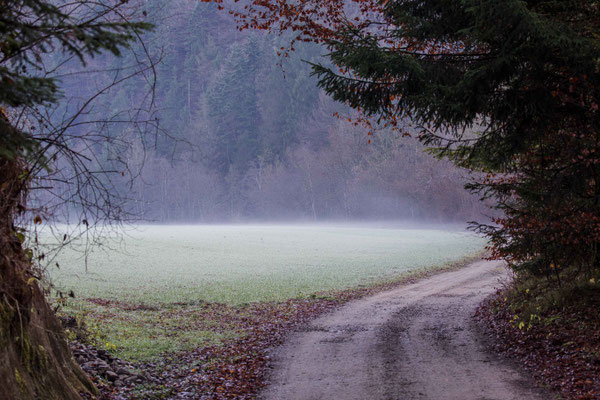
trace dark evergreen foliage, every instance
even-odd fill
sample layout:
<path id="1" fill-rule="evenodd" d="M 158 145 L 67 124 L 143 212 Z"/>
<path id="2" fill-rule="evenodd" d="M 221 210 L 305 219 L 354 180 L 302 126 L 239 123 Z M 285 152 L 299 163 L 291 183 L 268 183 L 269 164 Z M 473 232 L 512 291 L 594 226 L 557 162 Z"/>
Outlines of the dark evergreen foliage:
<path id="1" fill-rule="evenodd" d="M 211 125 L 215 151 L 212 156 L 211 164 L 224 175 L 232 168 L 245 171 L 261 152 L 260 133 L 260 116 L 257 103 L 256 82 L 259 65 L 257 44 L 252 40 L 244 45 L 234 44 L 223 64 L 217 78 L 212 84 L 207 93 L 208 115 L 211 121 Z"/>
<path id="2" fill-rule="evenodd" d="M 352 71 L 352 77 L 318 65 L 314 67 L 322 88 L 336 99 L 391 121 L 407 116 L 421 126 L 420 138 L 440 156 L 448 156 L 460 165 L 488 172 L 486 180 L 470 185 L 471 189 L 495 200 L 505 215 L 494 225 L 478 225 L 492 240 L 496 255 L 536 272 L 559 276 L 557 265 L 570 266 L 589 271 L 600 266 L 597 248 L 600 241 L 600 174 L 598 154 L 600 147 L 600 115 L 598 111 L 600 84 L 600 6 L 597 1 L 544 1 L 496 0 L 472 1 L 407 0 L 386 2 L 386 33 L 373 36 L 370 24 L 361 30 L 354 27 L 340 33 L 340 39 L 329 41 L 333 63 Z"/>

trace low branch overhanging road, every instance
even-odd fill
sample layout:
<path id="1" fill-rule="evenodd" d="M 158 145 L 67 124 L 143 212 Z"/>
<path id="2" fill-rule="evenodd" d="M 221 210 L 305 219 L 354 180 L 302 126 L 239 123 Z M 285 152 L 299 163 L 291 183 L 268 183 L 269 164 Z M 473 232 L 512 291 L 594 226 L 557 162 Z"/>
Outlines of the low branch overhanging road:
<path id="1" fill-rule="evenodd" d="M 484 335 L 479 332 L 472 319 L 476 306 L 488 295 L 492 293 L 507 273 L 501 263 L 480 261 L 459 270 L 440 274 L 424 280 L 347 304 L 339 309 L 316 320 L 290 337 L 285 345 L 276 351 L 269 385 L 260 396 L 266 400 L 358 399 L 362 400 L 459 399 L 463 400 L 550 399 L 555 396 L 536 387 L 530 379 L 509 362 L 486 350 Z"/>

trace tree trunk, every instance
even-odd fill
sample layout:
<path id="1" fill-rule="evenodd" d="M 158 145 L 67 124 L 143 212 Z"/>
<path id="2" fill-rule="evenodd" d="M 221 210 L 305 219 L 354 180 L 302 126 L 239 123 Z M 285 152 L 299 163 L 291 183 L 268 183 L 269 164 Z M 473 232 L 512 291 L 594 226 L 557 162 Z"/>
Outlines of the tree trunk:
<path id="1" fill-rule="evenodd" d="M 80 393 L 85 392 L 95 395 L 99 392 L 73 359 L 61 325 L 47 303 L 45 297 L 34 279 L 30 264 L 25 255 L 19 239 L 15 233 L 13 222 L 19 206 L 24 198 L 25 189 L 22 185 L 24 164 L 0 157 L 0 399 L 29 400 L 58 399 L 63 400 L 80 399 Z M 0 135 L 5 135 L 10 128 L 4 123 L 0 123 Z"/>

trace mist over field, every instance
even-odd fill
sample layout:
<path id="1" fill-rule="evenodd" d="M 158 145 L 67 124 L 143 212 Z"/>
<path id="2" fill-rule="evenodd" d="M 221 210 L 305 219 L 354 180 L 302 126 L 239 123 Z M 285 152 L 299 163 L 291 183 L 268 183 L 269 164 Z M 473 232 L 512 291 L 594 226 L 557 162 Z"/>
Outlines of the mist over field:
<path id="1" fill-rule="evenodd" d="M 279 53 L 291 38 L 250 31 L 239 32 L 230 14 L 218 11 L 217 4 L 179 0 L 169 3 L 153 0 L 143 3 L 147 18 L 156 28 L 144 35 L 145 48 L 135 44 L 119 58 L 100 56 L 90 61 L 89 72 L 81 75 L 76 62 L 49 57 L 60 70 L 63 90 L 69 100 L 58 104 L 52 118 L 62 118 L 109 83 L 69 130 L 70 138 L 93 138 L 77 149 L 75 159 L 59 156 L 53 162 L 48 188 L 32 192 L 31 203 L 47 211 L 57 224 L 53 240 L 46 229 L 41 237 L 62 249 L 57 253 L 47 251 L 46 269 L 58 289 L 86 298 L 119 299 L 136 303 L 167 303 L 197 301 L 222 302 L 230 304 L 283 299 L 366 284 L 399 277 L 405 273 L 454 262 L 484 249 L 484 239 L 464 231 L 468 221 L 485 219 L 486 206 L 463 188 L 471 176 L 451 163 L 431 157 L 415 137 L 402 137 L 401 132 L 380 128 L 371 135 L 356 121 L 350 108 L 336 102 L 319 89 L 308 62 L 327 63 L 322 46 L 299 43 L 288 58 Z M 152 70 L 112 85 L 147 53 L 160 58 Z M 89 176 L 79 174 L 78 157 L 87 159 Z M 405 133 L 418 134 L 406 119 L 401 122 Z M 143 122 L 124 123 L 142 110 Z"/>
<path id="2" fill-rule="evenodd" d="M 105 249 L 100 248 L 87 255 L 76 250 L 83 250 L 83 240 L 62 251 L 56 260 L 62 267 L 51 272 L 55 284 L 64 292 L 74 290 L 78 296 L 126 301 L 134 304 L 183 303 L 203 301 L 236 304 L 258 301 L 283 300 L 319 292 L 376 283 L 388 279 L 396 279 L 405 274 L 451 263 L 483 250 L 484 241 L 481 237 L 450 227 L 411 228 L 377 224 L 319 224 L 275 225 L 263 224 L 259 225 L 168 225 L 138 226 L 119 239 L 107 239 L 104 243 Z M 84 266 L 87 261 L 87 274 Z"/>
<path id="3" fill-rule="evenodd" d="M 201 300 L 231 303 L 281 299 L 377 281 L 457 260 L 482 249 L 484 240 L 464 231 L 467 221 L 484 219 L 485 205 L 463 188 L 470 176 L 449 162 L 434 159 L 415 138 L 405 137 L 389 129 L 380 129 L 370 136 L 365 128 L 354 123 L 352 111 L 321 92 L 307 62 L 326 62 L 321 46 L 300 43 L 287 59 L 277 53 L 290 38 L 237 30 L 231 17 L 212 3 L 177 0 L 167 7 L 158 0 L 145 2 L 148 19 L 157 26 L 143 37 L 149 53 L 162 55 L 156 67 L 156 85 L 152 93 L 156 108 L 148 118 L 159 125 L 155 134 L 141 133 L 140 124 L 92 124 L 104 140 L 77 151 L 90 158 L 90 170 L 109 171 L 96 182 L 99 190 L 80 189 L 78 172 L 70 167 L 68 160 L 57 159 L 51 191 L 34 192 L 34 200 L 45 206 L 56 204 L 54 218 L 59 222 L 56 245 L 68 238 L 69 245 L 47 267 L 58 288 L 78 291 L 82 297 L 119 298 L 139 302 L 181 302 Z M 97 115 L 117 122 L 132 115 L 132 104 L 141 107 L 148 102 L 148 74 L 109 87 L 81 119 L 93 121 Z M 62 81 L 65 93 L 79 100 L 90 96 L 120 68 L 126 70 L 142 52 L 135 46 L 118 59 L 97 58 L 91 61 L 90 85 L 81 85 L 81 75 L 65 73 Z M 104 224 L 105 209 L 126 221 L 123 235 Z M 67 113 L 76 101 L 60 104 L 59 111 Z M 74 136 L 86 134 L 86 125 L 72 129 Z M 78 226 L 86 229 L 89 223 L 92 228 L 77 240 Z M 402 122 L 406 131 L 415 133 L 408 119 Z M 76 67 L 68 63 L 61 67 L 69 72 Z"/>

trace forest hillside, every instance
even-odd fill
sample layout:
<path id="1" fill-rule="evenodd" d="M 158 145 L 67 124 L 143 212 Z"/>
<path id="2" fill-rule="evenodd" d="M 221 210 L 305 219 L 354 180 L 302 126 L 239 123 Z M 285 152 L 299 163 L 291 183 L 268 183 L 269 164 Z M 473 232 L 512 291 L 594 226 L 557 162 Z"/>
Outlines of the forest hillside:
<path id="1" fill-rule="evenodd" d="M 149 21 L 155 24 L 155 30 L 144 37 L 148 53 L 157 58 L 154 103 L 157 110 L 153 115 L 162 130 L 155 135 L 139 135 L 131 125 L 107 124 L 112 143 L 94 147 L 94 158 L 101 169 L 127 169 L 110 184 L 127 200 L 124 207 L 135 215 L 151 221 L 217 222 L 285 219 L 289 220 L 392 219 L 400 220 L 461 221 L 478 218 L 483 207 L 476 197 L 464 192 L 465 174 L 447 162 L 439 162 L 423 152 L 423 148 L 416 139 L 402 138 L 390 131 L 382 130 L 371 138 L 365 129 L 350 122 L 351 111 L 320 92 L 308 62 L 326 62 L 325 49 L 315 44 L 298 45 L 288 59 L 279 54 L 289 39 L 259 32 L 239 32 L 231 17 L 212 3 L 177 1 L 168 3 L 151 0 L 145 4 Z M 100 103 L 86 118 L 93 121 L 95 112 L 114 121 L 120 120 L 139 104 L 147 102 L 148 81 L 139 75 L 107 90 Z M 120 58 L 94 59 L 92 69 L 106 71 L 91 75 L 83 87 L 79 75 L 62 77 L 65 97 L 85 98 L 94 94 L 103 80 L 115 80 L 115 71 L 123 71 L 136 62 L 133 51 Z"/>

